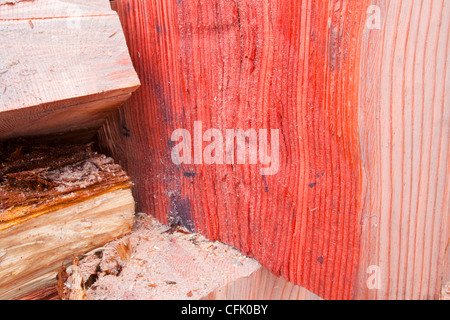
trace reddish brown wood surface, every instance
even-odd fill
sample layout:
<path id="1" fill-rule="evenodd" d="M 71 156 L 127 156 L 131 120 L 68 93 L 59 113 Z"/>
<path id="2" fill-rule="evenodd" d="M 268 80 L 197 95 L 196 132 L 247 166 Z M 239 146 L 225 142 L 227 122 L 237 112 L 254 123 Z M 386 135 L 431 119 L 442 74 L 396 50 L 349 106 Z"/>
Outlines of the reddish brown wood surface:
<path id="1" fill-rule="evenodd" d="M 178 216 L 185 225 L 213 239 L 221 240 L 256 258 L 273 272 L 327 299 L 348 299 L 353 297 L 354 283 L 359 256 L 361 178 L 358 132 L 358 90 L 362 32 L 365 23 L 366 1 L 296 1 L 223 0 L 205 1 L 154 1 L 118 0 L 117 6 L 134 64 L 143 85 L 126 105 L 110 119 L 99 135 L 101 145 L 121 161 L 136 184 L 135 193 L 140 209 L 166 222 L 169 216 Z M 203 121 L 203 129 L 280 129 L 280 171 L 274 176 L 261 176 L 259 165 L 173 165 L 171 158 L 171 134 L 175 129 L 184 128 L 193 133 L 193 121 Z"/>

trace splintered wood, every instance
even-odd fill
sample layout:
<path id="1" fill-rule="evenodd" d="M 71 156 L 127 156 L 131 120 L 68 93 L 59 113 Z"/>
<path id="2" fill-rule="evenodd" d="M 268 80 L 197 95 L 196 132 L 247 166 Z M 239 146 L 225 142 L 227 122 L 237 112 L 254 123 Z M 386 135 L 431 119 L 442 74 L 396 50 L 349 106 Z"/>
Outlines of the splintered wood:
<path id="1" fill-rule="evenodd" d="M 119 165 L 113 163 L 112 159 L 92 151 L 91 145 L 82 146 L 78 145 L 58 147 L 41 146 L 37 147 L 14 144 L 10 144 L 4 152 L 0 152 L 0 231 L 38 216 L 63 207 L 113 190 L 130 188 L 131 184 L 129 178 Z"/>
<path id="2" fill-rule="evenodd" d="M 319 299 L 315 295 L 280 278 L 273 276 L 256 261 L 244 255 L 234 248 L 219 242 L 212 242 L 198 234 L 193 234 L 180 227 L 168 227 L 159 223 L 154 218 L 140 215 L 136 222 L 135 230 L 130 235 L 112 242 L 82 259 L 69 269 L 69 277 L 66 282 L 65 298 L 84 297 L 83 290 L 87 299 L 194 299 Z M 83 286 L 79 282 L 80 275 L 83 279 Z"/>
<path id="3" fill-rule="evenodd" d="M 0 298 L 15 298 L 55 282 L 56 269 L 61 263 L 75 255 L 87 252 L 131 231 L 134 217 L 134 202 L 130 189 L 131 184 L 130 179 L 119 165 L 115 164 L 112 159 L 93 151 L 91 145 L 71 145 L 58 147 L 29 145 L 25 142 L 10 142 L 1 144 L 0 156 Z"/>

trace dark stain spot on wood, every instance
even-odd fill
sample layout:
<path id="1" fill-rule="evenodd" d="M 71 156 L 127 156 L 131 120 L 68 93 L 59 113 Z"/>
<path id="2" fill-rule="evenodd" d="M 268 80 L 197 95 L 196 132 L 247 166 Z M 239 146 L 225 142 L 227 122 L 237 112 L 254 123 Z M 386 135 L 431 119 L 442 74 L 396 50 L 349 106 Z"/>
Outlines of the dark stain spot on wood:
<path id="1" fill-rule="evenodd" d="M 325 172 L 320 172 L 322 173 L 317 173 L 316 176 L 316 178 L 319 178 L 324 176 Z"/>
<path id="2" fill-rule="evenodd" d="M 325 257 L 321 256 L 317 258 L 317 261 L 321 264 L 323 264 L 323 260 L 324 258 Z"/>
<path id="3" fill-rule="evenodd" d="M 331 71 L 334 71 L 336 67 L 339 68 L 339 63 L 340 49 L 339 44 L 340 46 L 340 40 L 341 36 L 339 27 L 335 26 L 332 23 L 330 26 L 329 42 L 328 47 L 328 66 Z"/>
<path id="4" fill-rule="evenodd" d="M 122 129 L 121 131 L 122 135 L 126 137 L 130 137 L 130 131 L 125 124 L 122 125 Z"/>
<path id="5" fill-rule="evenodd" d="M 198 175 L 197 174 L 196 172 L 189 172 L 183 171 L 183 176 L 188 178 L 192 178 Z"/>
<path id="6" fill-rule="evenodd" d="M 155 30 L 157 31 L 158 35 L 161 35 L 162 31 L 161 33 L 161 28 L 157 23 L 155 19 Z"/>
<path id="7" fill-rule="evenodd" d="M 265 188 L 264 186 L 264 190 L 267 194 L 269 192 L 268 185 L 267 181 L 265 176 L 262 176 L 263 182 L 264 180 Z"/>
<path id="8" fill-rule="evenodd" d="M 197 175 L 197 173 L 195 172 L 189 172 L 183 171 L 183 175 L 185 178 L 189 178 L 192 185 L 193 183 L 194 185 L 194 179 Z"/>
<path id="9" fill-rule="evenodd" d="M 171 211 L 168 218 L 170 226 L 174 226 L 178 225 L 187 228 L 191 232 L 195 232 L 195 225 L 191 215 L 191 204 L 189 198 L 180 198 L 179 196 L 173 195 L 171 201 Z"/>
<path id="10" fill-rule="evenodd" d="M 309 186 L 310 188 L 314 188 L 317 184 L 317 182 L 313 182 L 315 183 L 310 183 Z"/>

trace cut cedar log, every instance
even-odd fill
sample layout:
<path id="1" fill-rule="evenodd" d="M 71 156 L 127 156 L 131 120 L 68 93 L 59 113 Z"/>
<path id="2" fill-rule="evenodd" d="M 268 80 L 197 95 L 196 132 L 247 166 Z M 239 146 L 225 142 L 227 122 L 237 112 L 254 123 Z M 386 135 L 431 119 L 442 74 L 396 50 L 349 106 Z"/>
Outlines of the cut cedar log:
<path id="1" fill-rule="evenodd" d="M 11 299 L 20 297 L 56 283 L 56 271 L 62 264 L 70 261 L 75 255 L 84 254 L 130 232 L 134 221 L 134 202 L 130 189 L 131 183 L 129 178 L 119 165 L 115 164 L 112 159 L 91 150 L 91 145 L 38 146 L 20 142 L 5 142 L 0 148 L 0 299 Z"/>
<path id="2" fill-rule="evenodd" d="M 368 1 L 297 1 L 225 0 L 203 1 L 163 1 L 117 0 L 117 7 L 134 65 L 143 84 L 120 111 L 115 112 L 100 131 L 99 138 L 103 150 L 121 161 L 135 184 L 134 194 L 140 211 L 151 213 L 165 223 L 174 217 L 190 229 L 233 246 L 257 260 L 274 274 L 303 287 L 326 299 L 350 299 L 354 292 L 353 281 L 357 272 L 360 229 L 360 171 L 357 117 L 360 43 Z M 176 129 L 184 129 L 195 135 L 195 121 L 201 121 L 200 140 L 206 130 L 214 129 L 224 133 L 229 129 L 279 130 L 279 172 L 265 176 L 261 174 L 262 164 L 208 164 L 191 163 L 175 164 L 171 157 L 173 147 L 180 141 L 172 141 L 172 135 Z M 126 136 L 123 128 L 129 129 Z"/>
<path id="3" fill-rule="evenodd" d="M 163 1 L 116 0 L 116 8 L 122 23 L 135 67 L 142 80 L 142 86 L 130 100 L 108 120 L 98 135 L 103 149 L 119 159 L 135 182 L 135 194 L 139 210 L 153 214 L 163 222 L 174 216 L 185 225 L 211 239 L 226 242 L 253 257 L 272 272 L 327 299 L 438 299 L 450 277 L 449 159 L 450 79 L 449 46 L 450 0 L 425 1 L 369 0 L 360 1 L 262 0 Z M 194 134 L 196 121 L 201 121 L 200 136 L 210 128 L 223 132 L 228 129 L 277 129 L 280 133 L 280 171 L 273 176 L 262 176 L 260 165 L 175 163 L 170 158 L 175 144 L 171 135 L 180 128 Z"/>
<path id="4" fill-rule="evenodd" d="M 75 141 L 89 141 L 109 113 L 123 103 L 140 84 L 132 65 L 119 20 L 116 13 L 112 11 L 108 0 L 80 1 L 35 0 L 33 1 L 0 1 L 0 31 L 2 38 L 0 45 L 0 140 L 23 136 L 39 136 L 71 133 L 70 138 Z"/>

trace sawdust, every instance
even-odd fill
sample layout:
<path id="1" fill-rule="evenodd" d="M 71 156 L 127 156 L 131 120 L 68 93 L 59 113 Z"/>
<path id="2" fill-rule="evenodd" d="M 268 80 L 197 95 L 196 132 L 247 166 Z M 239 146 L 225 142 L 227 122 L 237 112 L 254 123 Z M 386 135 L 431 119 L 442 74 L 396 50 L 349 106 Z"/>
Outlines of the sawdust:
<path id="1" fill-rule="evenodd" d="M 206 296 L 219 287 L 257 271 L 260 266 L 256 260 L 247 257 L 234 248 L 218 242 L 211 242 L 202 236 L 190 233 L 180 227 L 172 228 L 161 224 L 151 217 L 144 215 L 138 215 L 134 230 L 130 235 L 107 244 L 103 248 L 80 259 L 78 272 L 82 277 L 86 288 L 85 293 L 87 299 L 96 300 L 140 300 L 155 299 L 159 300 L 182 299 L 200 299 Z M 65 285 L 70 286 L 72 280 L 68 280 Z"/>

